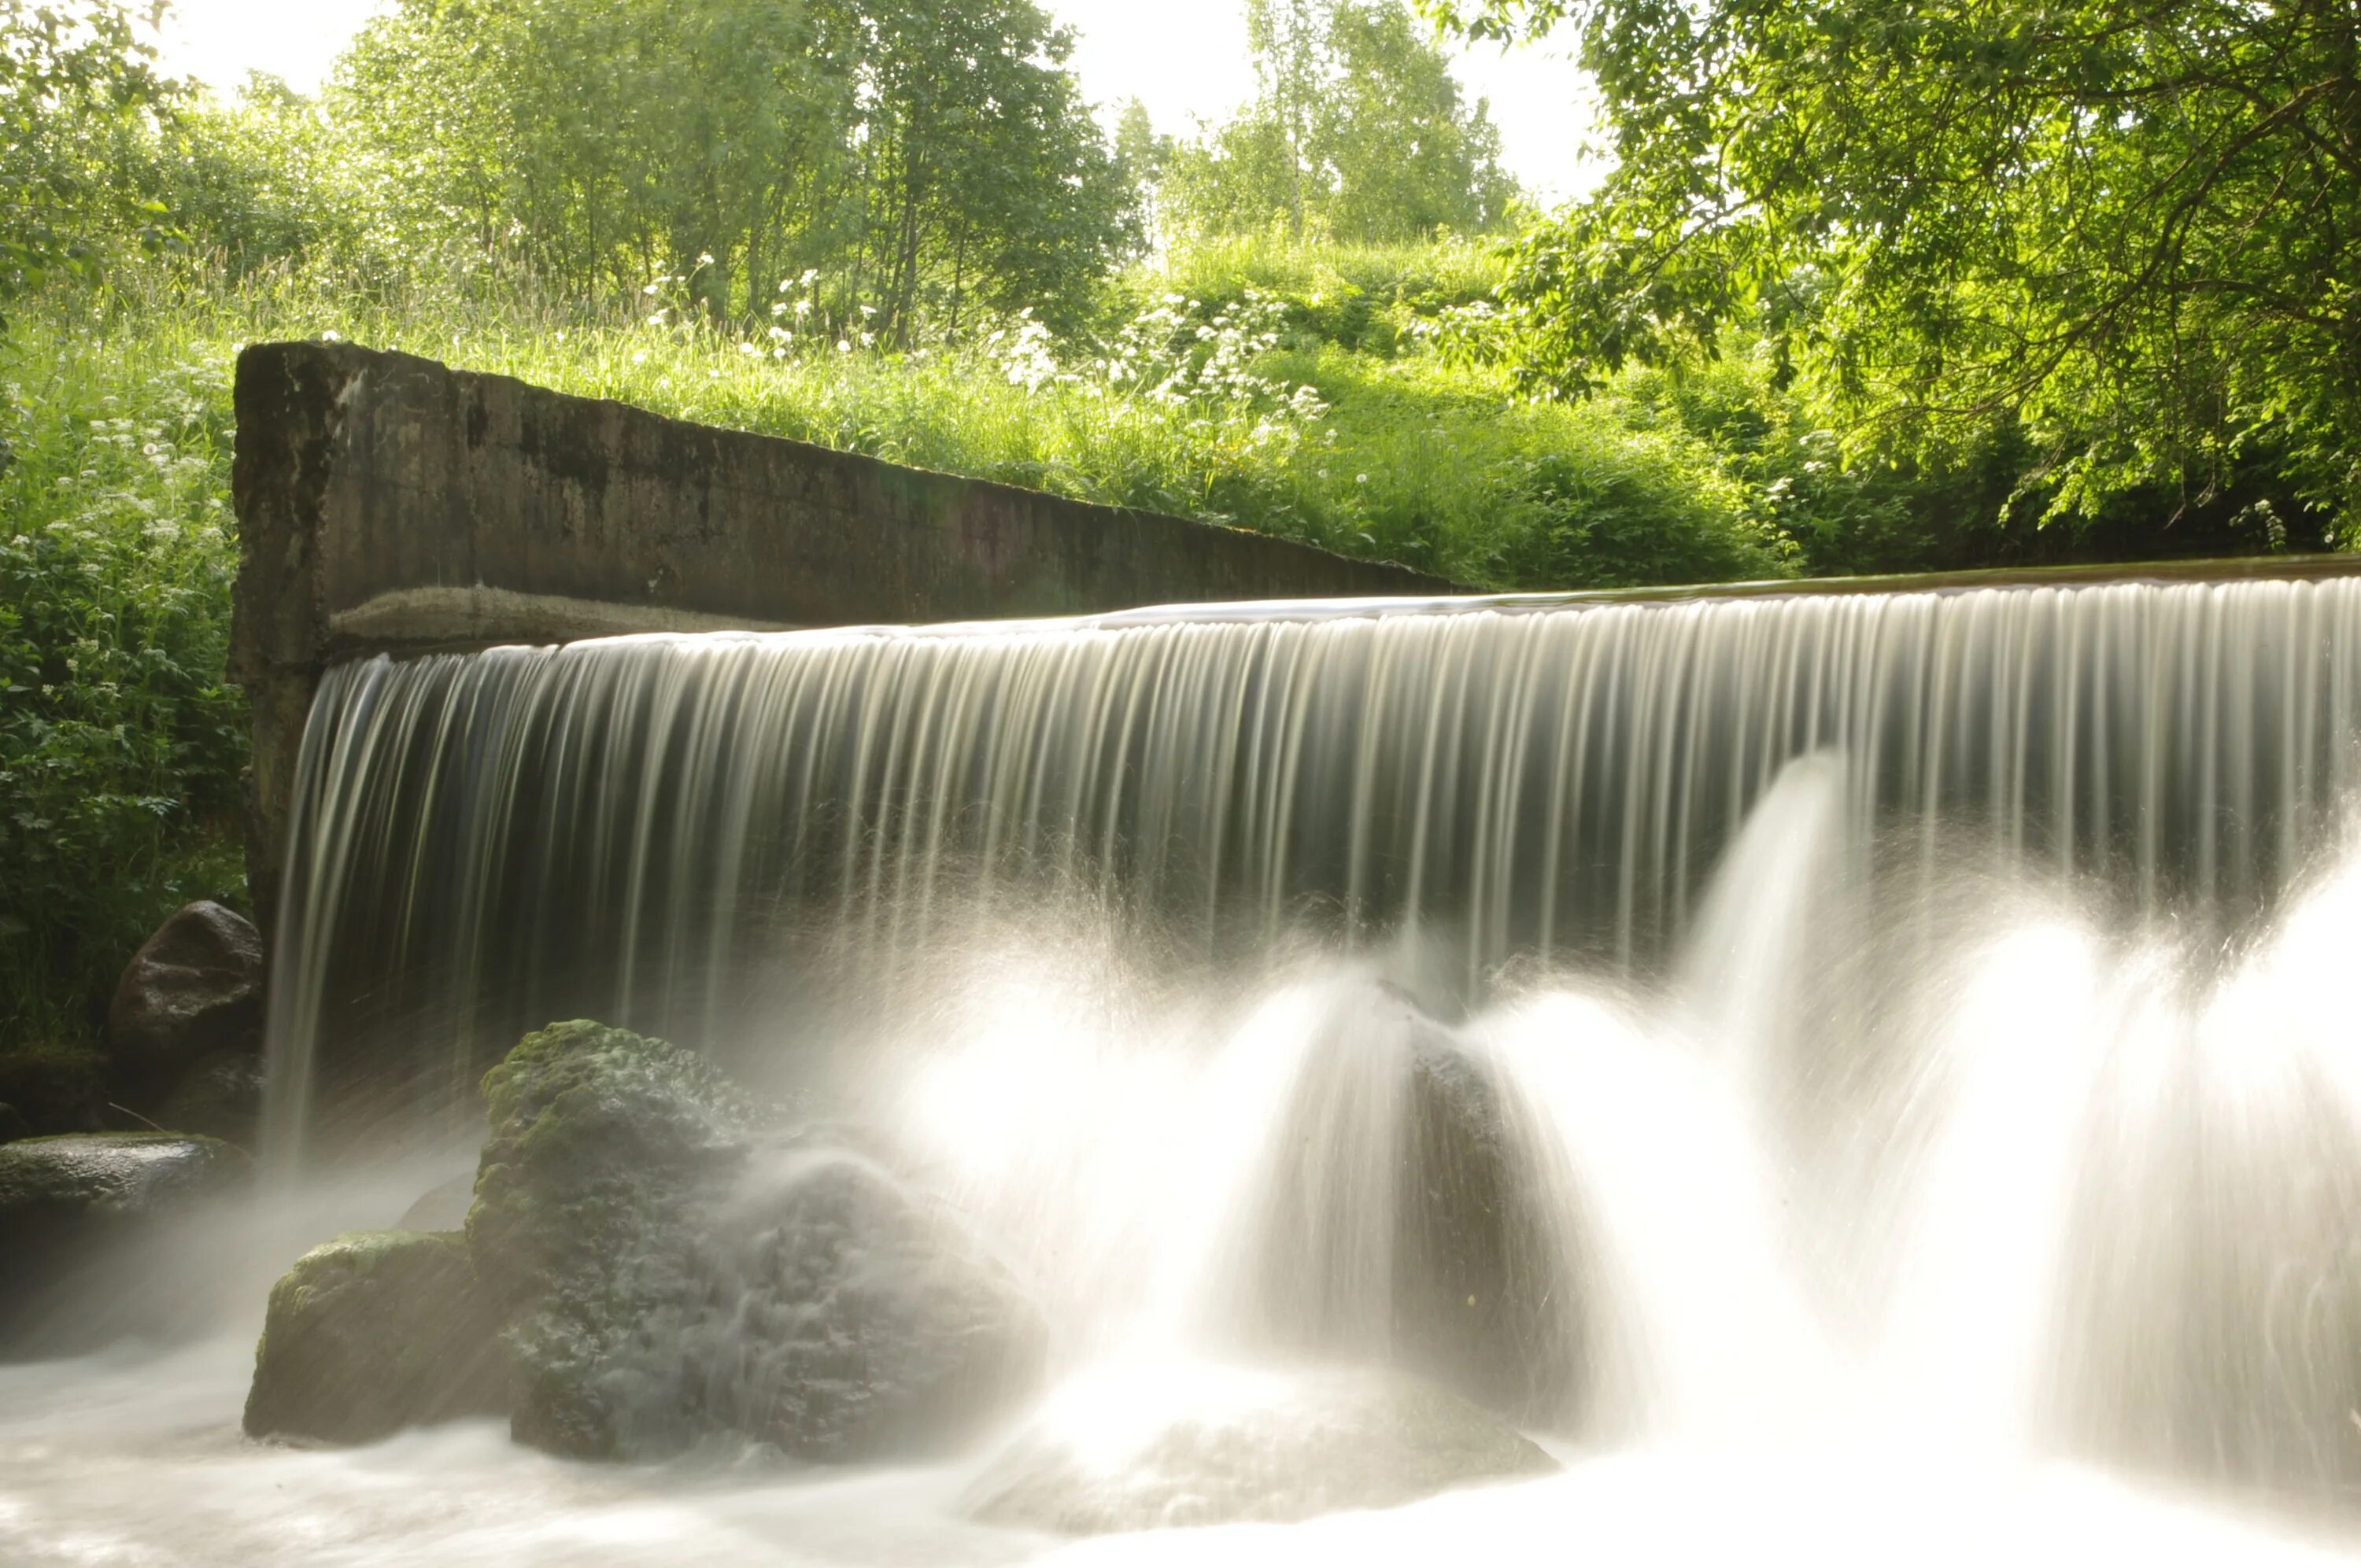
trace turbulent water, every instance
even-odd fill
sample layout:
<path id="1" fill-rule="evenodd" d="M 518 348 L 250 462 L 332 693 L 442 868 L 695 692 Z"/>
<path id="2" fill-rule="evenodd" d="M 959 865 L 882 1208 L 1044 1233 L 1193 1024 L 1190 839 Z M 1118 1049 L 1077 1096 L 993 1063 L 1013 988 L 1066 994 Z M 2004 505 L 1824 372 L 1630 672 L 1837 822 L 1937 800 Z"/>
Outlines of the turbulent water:
<path id="1" fill-rule="evenodd" d="M 310 729 L 272 1006 L 274 1205 L 345 1192 L 334 1223 L 386 1223 L 440 1172 L 471 1079 L 525 1026 L 588 1014 L 693 1042 L 806 1113 L 862 1123 L 1031 1283 L 1051 1323 L 1051 1393 L 1020 1420 L 1120 1473 L 1174 1411 L 1295 1399 L 1336 1366 L 1400 1368 L 1466 1389 L 1545 1443 L 1565 1471 L 1374 1512 L 1073 1541 L 974 1521 L 968 1499 L 994 1444 L 924 1470 L 798 1473 L 752 1461 L 622 1471 L 565 1465 L 468 1423 L 341 1455 L 257 1448 L 231 1435 L 259 1288 L 230 1289 L 230 1339 L 168 1355 L 0 1370 L 0 1557 L 659 1562 L 720 1553 L 825 1562 L 1532 1559 L 1680 1563 L 1809 1551 L 1827 1562 L 2334 1561 L 2361 1533 L 2361 1062 L 2347 977 L 2361 915 L 2361 584 L 2332 581 L 1971 591 L 1640 606 L 1300 606 L 1009 627 L 622 641 L 338 668 Z M 1403 1174 L 1434 1141 L 1440 1080 L 1497 1146 L 1495 1253 L 1469 1257 Z M 1457 1311 L 1466 1270 L 1507 1288 Z"/>

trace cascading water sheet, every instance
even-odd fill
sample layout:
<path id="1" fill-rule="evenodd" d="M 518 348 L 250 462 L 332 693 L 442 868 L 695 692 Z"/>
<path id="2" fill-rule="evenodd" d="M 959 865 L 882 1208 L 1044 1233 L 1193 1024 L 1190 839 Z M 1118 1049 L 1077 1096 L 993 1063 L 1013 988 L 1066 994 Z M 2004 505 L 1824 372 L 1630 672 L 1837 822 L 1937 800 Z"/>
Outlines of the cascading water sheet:
<path id="1" fill-rule="evenodd" d="M 2137 906 L 2227 928 L 2297 872 L 2356 773 L 2352 744 L 2361 716 L 2361 583 L 2339 580 L 1814 597 L 1700 603 L 1373 612 L 1350 605 L 930 631 L 649 638 L 340 666 L 327 676 L 306 739 L 284 908 L 292 943 L 273 998 L 285 1137 L 297 1135 L 315 1042 L 368 1035 L 370 1017 L 434 1021 L 464 1082 L 522 1028 L 570 1011 L 714 1029 L 729 1016 L 730 978 L 782 924 L 820 916 L 884 943 L 924 944 L 947 906 L 973 918 L 977 894 L 1052 879 L 1161 914 L 1166 930 L 1212 954 L 1254 950 L 1307 927 L 1367 942 L 1419 928 L 1446 940 L 1469 987 L 1517 955 L 1656 967 L 1691 922 L 1697 891 L 1751 808 L 1794 758 L 1828 751 L 1850 777 L 1849 808 L 1864 827 L 1915 836 L 1926 861 L 1969 850 L 2105 880 Z"/>
<path id="2" fill-rule="evenodd" d="M 1360 1393 L 1305 1369 L 1372 1367 L 1447 1387 L 1547 1439 L 1574 1475 L 1420 1510 L 1428 1530 L 1513 1545 L 1577 1507 L 1620 1561 L 1684 1561 L 1752 1538 L 1671 1531 L 1635 1499 L 1777 1473 L 1795 1496 L 1870 1464 L 1992 1552 L 2070 1557 L 2099 1539 L 2172 1554 L 2262 1547 L 2185 1499 L 2238 1497 L 2311 1520 L 2347 1515 L 2361 1471 L 2361 1070 L 2336 976 L 2361 874 L 2345 823 L 2361 737 L 2361 581 L 2070 587 L 1648 604 L 1305 605 L 912 630 L 637 639 L 342 665 L 325 678 L 306 739 L 272 1003 L 271 1148 L 282 1169 L 327 1167 L 324 1135 L 435 1123 L 525 1028 L 579 1014 L 668 1034 L 817 1113 L 859 1119 L 1039 1291 L 1057 1385 L 1026 1441 L 1101 1520 L 1173 1523 L 1203 1500 L 1158 1470 L 1171 1420 L 1256 1433 L 1277 1519 L 1357 1495 L 1268 1424 L 1344 1422 Z M 1861 1510 L 1860 1560 L 1904 1550 L 1905 1521 Z M 2083 1465 L 2192 1490 L 2166 1504 Z M 2006 1500 L 1969 1507 L 1949 1476 Z"/>

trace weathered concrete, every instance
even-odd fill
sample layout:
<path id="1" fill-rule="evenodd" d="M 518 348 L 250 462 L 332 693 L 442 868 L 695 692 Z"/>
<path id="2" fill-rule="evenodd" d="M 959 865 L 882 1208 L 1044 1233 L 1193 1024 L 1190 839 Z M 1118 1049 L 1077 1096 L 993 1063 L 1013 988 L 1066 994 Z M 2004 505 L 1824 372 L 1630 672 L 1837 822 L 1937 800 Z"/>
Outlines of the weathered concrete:
<path id="1" fill-rule="evenodd" d="M 255 734 L 247 853 L 253 894 L 266 931 L 275 897 L 297 752 L 317 675 L 331 659 L 371 652 L 552 641 L 631 631 L 904 623 L 1088 613 L 1148 604 L 1447 592 L 1452 585 L 1396 566 L 1351 560 L 1267 536 L 908 468 L 795 442 L 693 425 L 637 410 L 347 345 L 272 344 L 247 349 L 237 368 L 236 491 L 242 552 L 229 671 L 250 696 Z"/>

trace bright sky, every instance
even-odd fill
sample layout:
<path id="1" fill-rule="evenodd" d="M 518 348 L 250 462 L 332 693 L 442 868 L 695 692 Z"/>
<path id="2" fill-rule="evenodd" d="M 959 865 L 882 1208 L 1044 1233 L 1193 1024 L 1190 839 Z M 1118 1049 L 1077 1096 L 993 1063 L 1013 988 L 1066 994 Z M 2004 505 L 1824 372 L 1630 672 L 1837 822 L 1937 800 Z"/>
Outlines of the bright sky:
<path id="1" fill-rule="evenodd" d="M 1219 120 L 1252 93 L 1253 80 L 1245 43 L 1244 0 L 1049 0 L 1050 10 L 1076 27 L 1082 37 L 1074 63 L 1086 94 L 1102 104 L 1140 97 L 1159 129 L 1186 133 L 1196 116 Z M 236 87 L 253 69 L 277 74 L 306 92 L 317 86 L 346 43 L 384 0 L 176 0 L 163 37 L 166 65 L 225 89 Z M 1559 46 L 1545 44 L 1507 51 L 1483 45 L 1462 52 L 1455 68 L 1465 87 L 1489 99 L 1510 170 L 1535 193 L 1554 201 L 1585 192 L 1598 171 L 1577 157 L 1589 121 L 1580 101 L 1581 79 Z"/>

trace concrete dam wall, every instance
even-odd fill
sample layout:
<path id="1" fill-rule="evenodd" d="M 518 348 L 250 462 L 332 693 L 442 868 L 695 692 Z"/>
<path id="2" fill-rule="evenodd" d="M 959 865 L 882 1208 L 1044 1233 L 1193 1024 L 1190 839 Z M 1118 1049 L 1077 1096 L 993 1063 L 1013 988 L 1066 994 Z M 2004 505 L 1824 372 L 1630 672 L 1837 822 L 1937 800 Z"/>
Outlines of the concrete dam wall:
<path id="1" fill-rule="evenodd" d="M 1088 614 L 1163 603 L 1451 593 L 1454 585 L 1398 566 L 1354 560 L 1265 535 L 916 469 L 805 444 L 699 425 L 350 344 L 256 345 L 237 364 L 235 490 L 241 549 L 229 673 L 249 694 L 255 731 L 247 850 L 251 890 L 267 926 L 276 894 L 302 728 L 322 671 L 343 658 L 647 631 L 811 628 Z"/>

